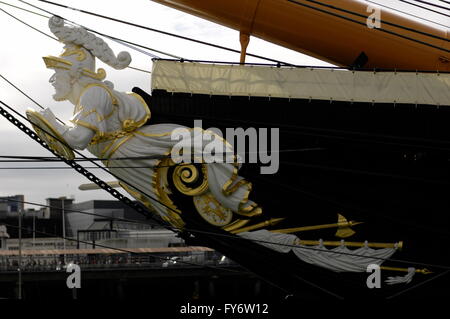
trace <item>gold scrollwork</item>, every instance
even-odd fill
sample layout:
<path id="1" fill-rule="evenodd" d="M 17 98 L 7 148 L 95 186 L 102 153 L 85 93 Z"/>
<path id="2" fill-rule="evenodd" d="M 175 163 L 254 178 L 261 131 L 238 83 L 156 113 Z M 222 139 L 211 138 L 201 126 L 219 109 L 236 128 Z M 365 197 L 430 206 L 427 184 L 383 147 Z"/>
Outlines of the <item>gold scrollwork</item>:
<path id="1" fill-rule="evenodd" d="M 73 55 L 77 55 L 76 59 L 77 61 L 81 61 L 85 60 L 87 56 L 85 51 L 82 48 L 81 50 L 81 46 L 77 46 L 76 49 L 67 49 L 59 56 L 64 57 Z"/>
<path id="2" fill-rule="evenodd" d="M 83 68 L 82 71 L 82 75 L 87 76 L 100 81 L 106 78 L 106 72 L 103 68 L 99 68 L 97 71 L 97 72 L 92 71 L 86 68 Z"/>
<path id="3" fill-rule="evenodd" d="M 173 182 L 177 190 L 181 192 L 182 194 L 190 196 L 195 196 L 203 194 L 208 188 L 208 183 L 206 167 L 202 164 L 201 173 L 197 166 L 193 164 L 186 165 L 180 165 L 176 166 L 172 174 Z M 202 178 L 201 182 L 198 181 Z"/>
<path id="4" fill-rule="evenodd" d="M 166 206 L 166 210 L 167 216 L 165 220 L 169 222 L 176 227 L 183 228 L 185 224 L 181 216 L 182 212 L 176 205 L 169 196 L 173 192 L 171 192 L 167 178 L 170 166 L 174 164 L 170 158 L 167 158 L 160 161 L 155 171 L 153 188 L 154 187 L 157 194 L 159 200 Z"/>

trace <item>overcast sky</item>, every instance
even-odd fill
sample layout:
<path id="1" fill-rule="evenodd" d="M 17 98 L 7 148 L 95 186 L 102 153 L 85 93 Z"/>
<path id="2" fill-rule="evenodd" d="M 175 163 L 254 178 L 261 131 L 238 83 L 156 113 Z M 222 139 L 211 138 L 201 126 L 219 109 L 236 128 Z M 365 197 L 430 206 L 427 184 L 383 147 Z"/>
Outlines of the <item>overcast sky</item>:
<path id="1" fill-rule="evenodd" d="M 10 17 L 0 10 L 0 31 L 2 43 L 0 47 L 0 73 L 21 88 L 42 105 L 51 108 L 59 118 L 66 120 L 72 115 L 73 106 L 68 102 L 56 102 L 52 99 L 53 89 L 48 80 L 53 73 L 43 65 L 42 56 L 59 54 L 63 48 L 61 44 L 40 34 Z M 197 18 L 147 0 L 119 1 L 103 0 L 91 1 L 68 1 L 54 0 L 54 1 L 90 11 L 178 34 L 239 49 L 238 32 Z M 26 200 L 43 204 L 46 197 L 74 196 L 77 202 L 95 199 L 112 199 L 104 190 L 79 192 L 78 186 L 89 181 L 71 169 L 55 170 L 19 170 L 2 168 L 25 166 L 44 167 L 43 163 L 0 163 L 0 196 L 24 194 Z M 226 61 L 238 61 L 239 55 L 176 39 L 148 31 L 131 27 L 45 4 L 34 0 L 27 1 L 92 29 L 163 51 L 187 58 Z M 52 155 L 1 117 L 0 122 L 0 155 L 37 156 L 50 156 Z M 301 65 L 329 65 L 321 61 L 252 37 L 248 52 L 266 56 Z M 99 62 L 97 66 L 107 69 L 107 79 L 113 82 L 118 91 L 129 91 L 136 85 L 150 92 L 150 75 L 129 69 L 119 72 Z M 50 34 L 46 19 L 2 4 L 4 2 L 39 12 L 16 0 L 1 0 L 0 8 L 25 21 L 35 27 Z M 22 115 L 28 107 L 39 108 L 0 78 L 0 100 L 16 108 Z M 450 25 L 450 19 L 424 10 L 418 10 L 397 0 L 373 0 L 381 3 L 406 11 L 446 25 Z M 150 57 L 127 48 L 111 41 L 107 41 L 116 53 L 123 50 L 129 51 L 133 59 L 132 66 L 151 71 L 152 64 Z M 107 182 L 114 179 L 98 170 L 92 171 Z M 247 62 L 264 62 L 256 59 L 248 58 Z M 427 0 L 437 4 L 446 5 L 438 0 Z"/>

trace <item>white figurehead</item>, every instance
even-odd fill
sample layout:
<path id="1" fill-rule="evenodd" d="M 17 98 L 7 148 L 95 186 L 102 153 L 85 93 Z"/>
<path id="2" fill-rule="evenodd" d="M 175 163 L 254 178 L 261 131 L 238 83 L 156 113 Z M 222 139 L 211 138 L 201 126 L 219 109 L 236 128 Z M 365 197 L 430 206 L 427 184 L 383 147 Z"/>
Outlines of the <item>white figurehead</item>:
<path id="1" fill-rule="evenodd" d="M 122 52 L 116 56 L 104 41 L 82 28 L 64 25 L 64 20 L 53 16 L 49 22 L 50 29 L 64 45 L 64 52 L 59 57 L 51 56 L 44 57 L 45 65 L 56 72 L 49 80 L 56 90 L 53 98 L 57 101 L 69 100 L 74 106 L 74 112 L 69 124 L 60 124 L 49 109 L 39 112 L 31 110 L 27 113 L 36 131 L 52 149 L 70 159 L 74 157 L 73 149 L 85 149 L 102 160 L 111 172 L 122 181 L 120 185 L 134 197 L 156 212 L 161 218 L 177 227 L 183 227 L 184 223 L 178 206 L 170 197 L 176 192 L 193 198 L 194 207 L 206 221 L 216 226 L 231 230 L 248 223 L 250 217 L 261 215 L 262 209 L 248 198 L 251 188 L 251 184 L 238 175 L 238 163 L 213 163 L 199 167 L 194 165 L 177 166 L 168 155 L 179 140 L 173 138 L 173 132 L 181 127 L 176 124 L 149 124 L 150 110 L 143 98 L 135 93 L 119 92 L 114 89 L 112 83 L 105 81 L 106 72 L 102 69 L 96 70 L 95 57 L 117 70 L 128 66 L 131 61 L 130 53 Z M 202 136 L 187 128 L 182 128 L 189 133 L 186 140 L 189 144 Z M 218 139 L 223 151 L 232 154 L 231 146 L 222 139 Z M 43 126 L 57 138 L 50 137 L 41 131 Z M 168 166 L 173 166 L 174 173 L 169 173 Z M 167 182 L 173 178 L 172 190 Z"/>
<path id="2" fill-rule="evenodd" d="M 106 73 L 104 69 L 100 68 L 96 71 L 95 58 L 99 59 L 108 65 L 118 70 L 126 68 L 131 63 L 131 55 L 127 52 L 121 52 L 116 56 L 106 43 L 101 39 L 90 33 L 81 27 L 73 27 L 65 25 L 63 19 L 53 16 L 49 21 L 49 26 L 52 33 L 64 44 L 64 50 L 58 57 L 54 56 L 47 56 L 43 58 L 47 68 L 53 69 L 56 72 L 51 76 L 50 81 L 56 91 L 52 98 L 57 101 L 70 101 L 74 106 L 78 107 L 83 95 L 88 87 L 95 86 L 102 87 L 113 96 L 113 84 L 108 81 L 102 81 L 106 78 Z M 72 125 L 78 123 L 73 123 L 69 125 L 63 125 L 56 121 L 55 117 L 52 111 L 48 108 L 40 113 L 64 139 L 66 143 L 75 149 L 85 149 L 95 134 L 97 130 L 81 125 Z M 91 92 L 85 95 L 84 100 L 95 99 L 95 97 L 89 97 L 94 94 Z M 84 101 L 85 104 L 95 103 L 95 101 Z M 75 111 L 79 111 L 76 107 Z"/>
<path id="3" fill-rule="evenodd" d="M 49 21 L 49 26 L 51 30 L 60 41 L 65 44 L 63 53 L 59 57 L 49 56 L 43 58 L 47 68 L 55 69 L 55 74 L 49 79 L 54 87 L 56 92 L 53 97 L 57 101 L 69 100 L 72 104 L 76 104 L 82 90 L 86 86 L 91 83 L 101 82 L 106 76 L 105 70 L 101 68 L 96 71 L 95 58 L 99 58 L 103 62 L 116 69 L 124 69 L 131 63 L 131 55 L 127 52 L 120 52 L 117 57 L 109 47 L 103 40 L 88 32 L 83 28 L 66 26 L 63 19 L 53 16 Z M 107 82 L 108 86 L 111 83 Z"/>

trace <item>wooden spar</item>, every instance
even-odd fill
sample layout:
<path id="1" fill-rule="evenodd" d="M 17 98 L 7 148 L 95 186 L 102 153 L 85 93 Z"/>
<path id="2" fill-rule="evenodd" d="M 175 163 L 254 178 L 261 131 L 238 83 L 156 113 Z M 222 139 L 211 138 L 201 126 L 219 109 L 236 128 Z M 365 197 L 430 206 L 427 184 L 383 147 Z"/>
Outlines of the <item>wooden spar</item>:
<path id="1" fill-rule="evenodd" d="M 240 59 L 240 63 L 245 63 L 246 53 L 250 38 L 249 34 L 245 33 L 241 31 L 240 34 L 241 53 Z"/>
<path id="2" fill-rule="evenodd" d="M 369 3 L 356 0 L 337 1 L 333 0 L 236 0 L 216 1 L 194 0 L 152 0 L 159 3 L 234 29 L 239 31 L 340 66 L 354 66 L 359 57 L 364 57 L 362 66 L 366 68 L 377 68 L 417 70 L 450 71 L 450 35 L 447 30 L 433 27 L 386 9 L 381 8 L 380 28 L 368 28 L 368 19 L 373 13 Z M 331 8 L 330 6 L 348 11 L 346 12 Z M 422 34 L 410 30 L 418 30 Z"/>
<path id="3" fill-rule="evenodd" d="M 363 223 L 361 222 L 349 221 L 342 215 L 338 213 L 338 223 L 309 226 L 306 226 L 291 228 L 272 230 L 272 232 L 285 233 L 292 233 L 308 231 L 324 229 L 333 228 L 338 228 L 338 230 L 335 236 L 343 238 L 348 237 L 354 234 L 355 232 L 349 228 L 353 226 Z"/>
<path id="4" fill-rule="evenodd" d="M 299 245 L 312 246 L 316 246 L 321 244 L 324 246 L 335 246 L 335 247 L 343 245 L 347 247 L 363 247 L 367 245 L 367 247 L 376 248 L 397 248 L 401 250 L 403 247 L 403 241 L 399 241 L 398 243 L 383 243 L 357 242 L 335 241 L 330 241 L 308 240 L 300 240 L 300 239 L 295 242 L 295 244 Z"/>
<path id="5" fill-rule="evenodd" d="M 78 187 L 80 191 L 95 190 L 100 189 L 100 187 L 94 183 L 90 183 L 86 184 L 82 184 Z M 119 188 L 121 187 L 118 181 L 110 181 L 112 182 L 107 182 L 108 185 L 113 188 Z"/>
<path id="6" fill-rule="evenodd" d="M 244 232 L 250 231 L 266 227 L 275 225 L 285 219 L 286 218 L 272 218 L 272 219 L 261 222 L 257 224 L 241 228 L 231 231 L 230 232 L 230 233 L 237 234 Z"/>
<path id="7" fill-rule="evenodd" d="M 391 267 L 387 266 L 380 266 L 380 269 L 383 270 L 390 271 L 407 272 L 409 271 L 408 268 Z M 422 268 L 424 269 L 415 269 L 415 273 L 421 273 L 426 275 L 434 273 L 426 268 Z"/>

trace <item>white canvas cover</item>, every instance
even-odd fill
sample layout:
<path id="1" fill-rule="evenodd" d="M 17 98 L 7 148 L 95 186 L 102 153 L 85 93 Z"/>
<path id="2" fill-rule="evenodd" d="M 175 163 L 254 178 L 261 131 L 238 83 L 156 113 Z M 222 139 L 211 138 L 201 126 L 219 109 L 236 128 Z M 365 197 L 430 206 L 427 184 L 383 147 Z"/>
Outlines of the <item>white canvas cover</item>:
<path id="1" fill-rule="evenodd" d="M 275 97 L 358 102 L 420 104 L 429 105 L 450 106 L 450 74 L 405 72 L 390 72 L 352 71 L 336 69 L 281 67 L 271 66 L 229 65 L 157 60 L 153 64 L 152 81 L 152 89 L 160 89 L 175 93 L 180 92 L 198 94 L 237 96 Z"/>
<path id="2" fill-rule="evenodd" d="M 281 253 L 288 253 L 292 251 L 298 258 L 304 262 L 337 272 L 366 272 L 368 266 L 372 264 L 380 265 L 394 254 L 398 248 L 391 248 L 373 249 L 366 246 L 353 250 L 348 249 L 343 240 L 341 246 L 332 249 L 328 249 L 321 244 L 314 246 L 307 246 L 298 244 L 299 237 L 291 234 L 276 233 L 265 230 L 257 230 L 259 231 L 244 232 L 238 235 L 244 238 Z M 409 267 L 405 276 L 401 276 L 389 277 L 385 282 L 390 285 L 411 282 L 415 272 L 415 268 Z"/>

